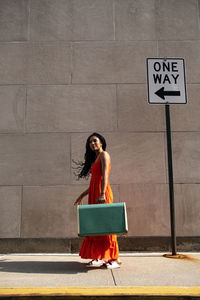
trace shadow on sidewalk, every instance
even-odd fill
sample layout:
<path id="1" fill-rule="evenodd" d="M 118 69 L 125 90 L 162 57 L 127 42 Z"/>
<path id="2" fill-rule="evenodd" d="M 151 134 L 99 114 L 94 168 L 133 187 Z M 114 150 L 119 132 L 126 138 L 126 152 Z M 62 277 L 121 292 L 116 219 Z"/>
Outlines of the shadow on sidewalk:
<path id="1" fill-rule="evenodd" d="M 89 268 L 86 264 L 75 261 L 65 262 L 39 261 L 22 261 L 18 262 L 8 261 L 0 261 L 0 272 L 24 273 L 34 273 L 55 274 L 71 274 L 82 273 L 86 273 L 89 271 L 96 269 L 97 268 Z"/>

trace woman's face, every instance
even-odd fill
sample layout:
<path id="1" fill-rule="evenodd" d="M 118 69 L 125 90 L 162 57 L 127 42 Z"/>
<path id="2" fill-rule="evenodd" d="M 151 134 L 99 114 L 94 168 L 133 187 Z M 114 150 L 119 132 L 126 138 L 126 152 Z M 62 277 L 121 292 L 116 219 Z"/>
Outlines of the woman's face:
<path id="1" fill-rule="evenodd" d="M 95 136 L 92 136 L 89 141 L 89 143 L 91 150 L 96 152 L 97 150 L 97 152 L 102 149 L 102 144 L 99 138 Z"/>

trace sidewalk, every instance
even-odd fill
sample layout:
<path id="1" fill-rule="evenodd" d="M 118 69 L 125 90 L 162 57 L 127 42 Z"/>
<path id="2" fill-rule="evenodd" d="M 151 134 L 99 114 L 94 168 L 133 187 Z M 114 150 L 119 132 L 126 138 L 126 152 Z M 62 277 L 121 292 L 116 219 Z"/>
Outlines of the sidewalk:
<path id="1" fill-rule="evenodd" d="M 188 256 L 184 259 L 165 258 L 162 253 L 121 253 L 121 257 L 122 264 L 120 269 L 110 270 L 100 268 L 88 267 L 86 264 L 89 260 L 82 260 L 78 255 L 56 254 L 10 254 L 0 255 L 0 296 L 25 295 L 35 294 L 38 295 L 83 295 L 102 295 L 107 296 L 114 295 L 146 295 L 150 296 L 155 295 L 161 295 L 165 296 L 169 295 L 196 296 L 200 296 L 200 253 L 183 253 Z"/>

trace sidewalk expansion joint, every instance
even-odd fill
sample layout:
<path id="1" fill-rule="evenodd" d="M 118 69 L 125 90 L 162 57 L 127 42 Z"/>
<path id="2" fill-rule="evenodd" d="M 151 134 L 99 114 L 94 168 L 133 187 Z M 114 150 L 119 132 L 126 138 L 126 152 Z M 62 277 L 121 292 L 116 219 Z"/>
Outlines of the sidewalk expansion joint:
<path id="1" fill-rule="evenodd" d="M 115 286 L 117 286 L 117 285 L 114 275 L 113 270 L 111 270 L 111 272 L 113 280 Z"/>

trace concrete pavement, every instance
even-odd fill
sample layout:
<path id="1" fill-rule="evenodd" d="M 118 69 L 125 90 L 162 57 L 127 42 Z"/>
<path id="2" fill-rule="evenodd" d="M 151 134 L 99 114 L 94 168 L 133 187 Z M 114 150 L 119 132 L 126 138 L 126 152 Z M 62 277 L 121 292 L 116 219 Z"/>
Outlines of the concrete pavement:
<path id="1" fill-rule="evenodd" d="M 78 255 L 58 254 L 11 254 L 0 255 L 0 296 L 25 295 L 27 296 L 34 293 L 41 295 L 66 295 L 85 295 L 88 293 L 100 295 L 126 295 L 146 295 L 150 296 L 157 295 L 169 296 L 170 295 L 195 296 L 200 298 L 200 253 L 187 253 L 184 259 L 165 258 L 162 253 L 121 253 L 122 264 L 120 269 L 110 270 L 101 268 L 87 267 L 88 260 L 82 260 Z"/>

